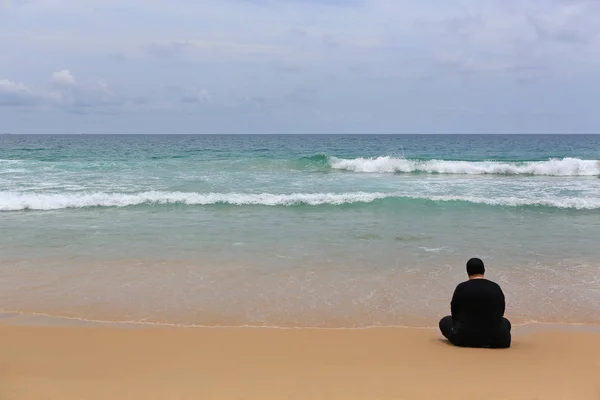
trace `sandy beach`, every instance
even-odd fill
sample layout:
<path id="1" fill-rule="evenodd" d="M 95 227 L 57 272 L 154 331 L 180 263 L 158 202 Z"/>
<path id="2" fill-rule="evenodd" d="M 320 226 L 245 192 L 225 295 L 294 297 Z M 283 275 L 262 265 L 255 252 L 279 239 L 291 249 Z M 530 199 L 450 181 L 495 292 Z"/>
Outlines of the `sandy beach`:
<path id="1" fill-rule="evenodd" d="M 47 399 L 385 399 L 600 399 L 600 334 L 584 330 L 546 327 L 516 329 L 512 348 L 507 350 L 461 349 L 450 346 L 433 329 L 383 328 L 340 330 L 245 328 L 151 328 L 131 326 L 69 325 L 41 326 L 6 323 L 0 324 L 0 400 Z"/>

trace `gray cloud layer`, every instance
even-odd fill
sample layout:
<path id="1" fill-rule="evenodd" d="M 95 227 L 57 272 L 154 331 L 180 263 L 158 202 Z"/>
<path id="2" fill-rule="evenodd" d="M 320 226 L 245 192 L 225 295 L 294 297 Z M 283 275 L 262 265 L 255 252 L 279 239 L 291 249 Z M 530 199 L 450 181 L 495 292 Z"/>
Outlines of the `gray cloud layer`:
<path id="1" fill-rule="evenodd" d="M 580 0 L 460 0 L 456 1 L 320 0 L 303 1 L 245 0 L 205 1 L 176 0 L 167 4 L 154 0 L 80 0 L 31 0 L 0 3 L 0 55 L 0 131 L 43 132 L 52 129 L 51 121 L 61 121 L 60 130 L 88 131 L 90 125 L 107 132 L 293 132 L 597 132 L 600 119 L 594 108 L 600 97 L 599 71 L 600 53 L 600 2 Z"/>

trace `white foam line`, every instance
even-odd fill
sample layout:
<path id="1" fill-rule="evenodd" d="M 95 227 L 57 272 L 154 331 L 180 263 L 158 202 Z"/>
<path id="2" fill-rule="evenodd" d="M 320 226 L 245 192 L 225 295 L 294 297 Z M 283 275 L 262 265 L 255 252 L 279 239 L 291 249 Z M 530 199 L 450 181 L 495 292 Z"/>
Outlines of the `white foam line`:
<path id="1" fill-rule="evenodd" d="M 600 208 L 600 198 L 585 198 L 577 197 L 553 198 L 504 197 L 489 198 L 477 196 L 443 196 L 435 195 L 413 196 L 409 194 L 397 192 L 386 193 L 382 192 L 324 193 L 302 193 L 282 194 L 266 193 L 258 194 L 236 193 L 209 193 L 152 191 L 137 193 L 106 193 L 102 192 L 84 193 L 41 193 L 0 191 L 0 211 L 43 210 L 53 210 L 73 208 L 104 207 L 125 207 L 139 205 L 163 205 L 172 204 L 195 205 L 207 205 L 226 204 L 239 206 L 248 205 L 277 206 L 311 205 L 334 205 L 368 203 L 378 200 L 392 198 L 445 202 L 460 201 L 497 206 L 517 207 L 522 206 L 545 206 L 568 209 L 592 210 Z"/>
<path id="2" fill-rule="evenodd" d="M 568 157 L 560 159 L 551 159 L 544 161 L 517 162 L 481 161 L 418 160 L 413 160 L 384 156 L 375 158 L 365 158 L 345 159 L 329 157 L 330 168 L 363 173 L 407 173 L 418 172 L 434 174 L 456 174 L 479 175 L 483 174 L 504 175 L 531 175 L 554 176 L 600 176 L 600 160 L 585 160 Z"/>
<path id="3" fill-rule="evenodd" d="M 13 311 L 1 310 L 0 314 L 14 314 L 27 317 L 41 317 L 59 320 L 75 321 L 87 323 L 111 325 L 133 325 L 163 327 L 184 328 L 235 329 L 266 329 L 289 330 L 360 330 L 383 329 L 406 329 L 435 330 L 440 329 L 436 326 L 389 325 L 372 325 L 356 327 L 325 327 L 303 326 L 254 325 L 215 325 L 187 324 L 160 322 L 151 322 L 131 320 L 112 320 L 89 319 L 81 317 L 72 317 L 41 313 Z M 533 326 L 553 326 L 584 327 L 599 328 L 600 324 L 576 322 L 542 322 L 534 320 L 518 323 L 512 323 L 512 327 Z"/>
<path id="4" fill-rule="evenodd" d="M 153 322 L 130 320 L 112 320 L 89 319 L 81 317 L 72 317 L 41 313 L 13 311 L 1 310 L 0 314 L 14 314 L 27 317 L 41 317 L 62 320 L 75 321 L 87 323 L 114 325 L 134 325 L 164 327 L 185 328 L 233 329 L 267 329 L 290 330 L 354 330 L 381 329 L 400 328 L 429 330 L 435 327 L 392 325 L 374 325 L 355 327 L 322 327 L 300 326 L 257 325 L 215 325 L 187 324 L 160 322 Z"/>
<path id="5" fill-rule="evenodd" d="M 101 192 L 89 193 L 38 193 L 8 192 L 0 192 L 0 211 L 37 210 L 49 210 L 69 208 L 103 207 L 123 207 L 144 204 L 171 204 L 204 205 L 223 204 L 240 205 L 290 206 L 299 204 L 316 205 L 328 204 L 335 205 L 350 203 L 367 203 L 379 199 L 394 197 L 395 193 L 382 193 L 378 192 L 370 193 L 363 192 L 343 193 L 301 193 L 283 194 L 263 193 L 259 194 L 243 193 L 209 193 L 152 191 L 137 193 L 105 193 Z"/>

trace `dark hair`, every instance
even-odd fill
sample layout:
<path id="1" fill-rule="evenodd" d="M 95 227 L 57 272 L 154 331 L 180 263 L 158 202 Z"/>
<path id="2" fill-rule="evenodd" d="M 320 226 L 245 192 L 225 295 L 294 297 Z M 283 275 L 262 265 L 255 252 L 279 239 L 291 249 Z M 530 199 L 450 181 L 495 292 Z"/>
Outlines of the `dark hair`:
<path id="1" fill-rule="evenodd" d="M 471 258 L 467 263 L 466 267 L 468 275 L 470 276 L 477 275 L 482 275 L 485 273 L 485 269 L 484 264 L 482 260 L 478 258 Z"/>

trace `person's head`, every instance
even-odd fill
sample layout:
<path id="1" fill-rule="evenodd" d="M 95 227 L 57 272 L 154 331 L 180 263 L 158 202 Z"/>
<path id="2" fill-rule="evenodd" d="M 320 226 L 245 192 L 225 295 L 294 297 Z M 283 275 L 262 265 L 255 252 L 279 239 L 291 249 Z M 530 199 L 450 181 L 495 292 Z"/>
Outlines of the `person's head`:
<path id="1" fill-rule="evenodd" d="M 484 264 L 482 260 L 478 258 L 471 258 L 467 263 L 466 267 L 467 271 L 467 273 L 470 279 L 474 278 L 483 277 L 485 273 L 485 269 Z"/>

